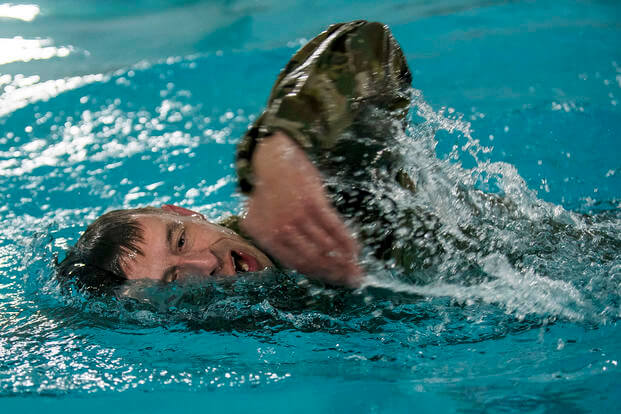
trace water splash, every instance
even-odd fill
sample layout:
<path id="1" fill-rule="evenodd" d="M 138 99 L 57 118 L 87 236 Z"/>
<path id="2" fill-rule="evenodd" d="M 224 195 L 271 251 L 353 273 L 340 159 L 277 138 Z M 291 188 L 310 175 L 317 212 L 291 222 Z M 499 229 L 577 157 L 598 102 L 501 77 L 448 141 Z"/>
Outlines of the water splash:
<path id="1" fill-rule="evenodd" d="M 148 286 L 132 286 L 134 293 L 122 295 L 122 301 L 102 302 L 77 296 L 69 301 L 83 311 L 145 326 L 179 323 L 204 329 L 235 326 L 244 330 L 270 327 L 299 329 L 356 330 L 370 321 L 350 323 L 351 309 L 359 305 L 362 313 L 375 307 L 382 315 L 388 308 L 359 298 L 372 297 L 368 290 L 381 290 L 394 301 L 419 302 L 421 298 L 448 299 L 458 304 L 497 306 L 510 317 L 523 320 L 533 317 L 542 321 L 557 318 L 604 325 L 619 318 L 621 290 L 614 282 L 619 280 L 619 217 L 615 212 L 595 217 L 578 214 L 539 199 L 511 164 L 491 160 L 492 149 L 482 145 L 473 135 L 470 123 L 455 111 L 434 111 L 424 99 L 421 91 L 413 90 L 413 119 L 409 130 L 394 137 L 417 188 L 415 195 L 397 185 L 370 187 L 379 194 L 389 194 L 394 205 L 392 222 L 403 224 L 404 217 L 400 211 L 416 208 L 433 216 L 433 223 L 422 225 L 439 228 L 434 232 L 396 227 L 402 246 L 429 253 L 420 269 L 401 270 L 392 263 L 378 263 L 369 256 L 365 260 L 370 270 L 365 288 L 353 294 L 317 286 L 301 286 L 295 277 L 270 277 L 253 282 L 243 281 L 233 290 L 218 285 L 181 287 L 174 293 Z M 204 141 L 191 134 L 167 133 L 167 127 L 180 121 L 170 118 L 172 111 L 178 111 L 182 121 L 200 118 L 179 99 L 171 100 L 166 94 L 154 114 L 132 110 L 126 117 L 117 103 L 105 105 L 101 110 L 84 109 L 78 121 L 67 123 L 60 131 L 63 138 L 57 145 L 41 146 L 36 141 L 22 145 L 21 152 L 38 155 L 25 157 L 18 169 L 43 159 L 61 145 L 65 149 L 55 155 L 66 167 L 80 164 L 71 154 L 82 151 L 81 159 L 102 157 L 107 162 L 142 154 L 155 148 L 165 155 L 183 145 L 191 150 Z M 23 266 L 38 268 L 38 280 L 49 294 L 59 287 L 48 284 L 51 267 L 40 265 L 41 257 L 28 258 Z M 165 184 L 160 182 L 130 189 L 123 204 L 129 204 Z M 134 147 L 124 148 L 131 153 L 118 155 L 109 145 L 130 140 L 136 132 L 140 135 Z M 450 152 L 442 158 L 437 152 L 438 141 L 446 138 L 456 141 Z M 46 254 L 49 260 L 51 253 L 38 242 L 30 251 Z M 118 79 L 128 79 L 127 73 L 120 73 L 105 82 L 119 84 Z M 89 217 L 82 217 L 77 226 L 85 225 L 98 211 L 90 211 Z M 226 112 L 220 122 L 239 122 Z M 234 176 L 221 178 L 221 186 L 234 181 Z M 111 135 L 118 136 L 107 144 L 96 144 Z M 339 298 L 350 306 L 336 306 L 332 303 Z M 66 217 L 56 225 L 61 227 L 72 221 Z M 50 213 L 47 226 L 54 226 L 54 214 Z M 195 191 L 190 194 L 193 202 L 201 202 Z M 146 127 L 136 130 L 133 119 Z M 84 145 L 74 145 L 81 137 L 85 138 Z M 12 174 L 16 169 L 6 168 L 4 172 Z M 17 224 L 19 230 L 29 225 Z M 36 296 L 37 288 L 28 291 Z M 125 121 L 133 124 L 124 128 Z"/>
<path id="2" fill-rule="evenodd" d="M 543 201 L 526 184 L 513 165 L 488 159 L 492 149 L 484 146 L 472 134 L 471 126 L 459 113 L 447 117 L 443 110 L 435 111 L 426 103 L 420 91 L 413 90 L 415 119 L 407 134 L 397 135 L 397 146 L 404 156 L 409 175 L 415 179 L 416 190 L 414 194 L 397 186 L 377 186 L 373 189 L 378 197 L 385 197 L 387 190 L 396 206 L 389 211 L 393 216 L 387 223 L 395 223 L 393 230 L 411 250 L 426 251 L 428 255 L 420 266 L 407 271 L 384 271 L 385 266 L 374 263 L 374 270 L 367 279 L 367 285 L 428 297 L 449 297 L 461 303 L 483 302 L 497 305 L 520 319 L 528 315 L 551 316 L 592 323 L 607 323 L 619 319 L 619 290 L 610 280 L 609 271 L 621 264 L 618 213 L 613 211 L 607 215 L 589 216 L 565 210 L 562 206 Z M 404 220 L 412 220 L 402 212 L 416 208 L 439 222 L 434 229 L 416 233 L 412 229 L 421 228 L 419 223 L 410 221 L 403 227 Z M 456 143 L 446 158 L 440 158 L 436 152 L 439 132 L 448 133 L 448 138 L 465 142 L 460 147 Z M 596 285 L 602 289 L 584 288 Z M 469 169 L 464 163 L 474 164 Z"/>

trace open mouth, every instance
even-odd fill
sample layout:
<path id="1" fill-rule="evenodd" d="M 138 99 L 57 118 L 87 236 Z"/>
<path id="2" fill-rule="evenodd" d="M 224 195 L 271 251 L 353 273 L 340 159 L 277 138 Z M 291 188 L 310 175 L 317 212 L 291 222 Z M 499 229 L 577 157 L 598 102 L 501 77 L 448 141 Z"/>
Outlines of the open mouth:
<path id="1" fill-rule="evenodd" d="M 231 251 L 231 255 L 234 268 L 236 273 L 254 272 L 260 270 L 259 265 L 256 259 L 250 255 L 242 252 L 236 251 Z"/>

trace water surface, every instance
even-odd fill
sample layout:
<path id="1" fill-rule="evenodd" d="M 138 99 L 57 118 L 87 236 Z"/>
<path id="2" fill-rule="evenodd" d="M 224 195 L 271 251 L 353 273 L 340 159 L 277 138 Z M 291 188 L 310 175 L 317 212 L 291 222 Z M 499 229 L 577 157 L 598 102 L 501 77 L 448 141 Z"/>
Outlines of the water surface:
<path id="1" fill-rule="evenodd" d="M 80 2 L 66 0 L 33 2 L 28 10 L 2 5 L 0 21 L 0 223 L 0 404 L 4 408 L 108 411 L 112 403 L 147 412 L 196 407 L 230 410 L 325 412 L 493 411 L 578 412 L 619 408 L 621 284 L 619 143 L 621 70 L 619 5 L 607 1 L 477 2 L 312 2 L 313 14 L 303 2 L 192 1 Z M 423 206 L 441 218 L 451 236 L 466 238 L 473 248 L 469 255 L 448 245 L 427 284 L 398 271 L 371 271 L 368 288 L 355 292 L 317 287 L 298 276 L 274 272 L 228 284 L 211 283 L 166 287 L 133 284 L 121 299 L 63 295 L 53 277 L 53 263 L 95 217 L 109 209 L 175 203 L 201 211 L 212 220 L 241 210 L 243 200 L 236 192 L 232 162 L 235 143 L 262 109 L 276 74 L 301 44 L 332 22 L 359 18 L 388 22 L 402 46 L 414 75 L 412 126 L 399 140 L 422 189 L 415 198 L 395 192 L 398 203 Z M 501 195 L 515 207 L 506 212 L 481 204 L 480 191 Z M 470 223 L 477 231 L 460 235 L 458 224 Z M 463 263 L 476 265 L 483 273 L 473 278 Z"/>

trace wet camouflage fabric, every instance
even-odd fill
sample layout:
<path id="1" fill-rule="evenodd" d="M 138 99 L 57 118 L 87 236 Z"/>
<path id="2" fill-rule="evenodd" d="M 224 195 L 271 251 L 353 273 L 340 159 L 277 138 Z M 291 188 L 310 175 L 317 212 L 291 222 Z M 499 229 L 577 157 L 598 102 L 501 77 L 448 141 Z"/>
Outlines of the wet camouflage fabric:
<path id="1" fill-rule="evenodd" d="M 266 109 L 245 135 L 238 147 L 236 165 L 241 190 L 248 194 L 253 188 L 251 158 L 257 143 L 277 130 L 282 130 L 299 144 L 314 161 L 319 156 L 334 149 L 344 135 L 364 113 L 364 109 L 370 106 L 378 107 L 394 113 L 395 118 L 404 119 L 410 104 L 408 92 L 411 82 L 411 75 L 401 49 L 386 26 L 379 23 L 359 21 L 335 24 L 312 40 L 296 53 L 280 74 L 271 92 Z"/>

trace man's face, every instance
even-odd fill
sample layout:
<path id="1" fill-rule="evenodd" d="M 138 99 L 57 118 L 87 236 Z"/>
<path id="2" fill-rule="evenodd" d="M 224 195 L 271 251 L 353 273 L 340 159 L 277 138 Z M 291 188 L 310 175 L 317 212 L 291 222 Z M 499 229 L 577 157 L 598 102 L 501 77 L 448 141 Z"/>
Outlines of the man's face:
<path id="1" fill-rule="evenodd" d="M 258 271 L 274 265 L 266 255 L 246 240 L 227 228 L 210 223 L 200 214 L 174 206 L 164 206 L 162 214 L 137 214 L 135 218 L 143 230 L 143 241 L 137 244 L 144 254 L 127 257 L 122 266 L 128 279 L 155 279 L 167 283 L 189 276 L 232 276 L 240 273 Z"/>

